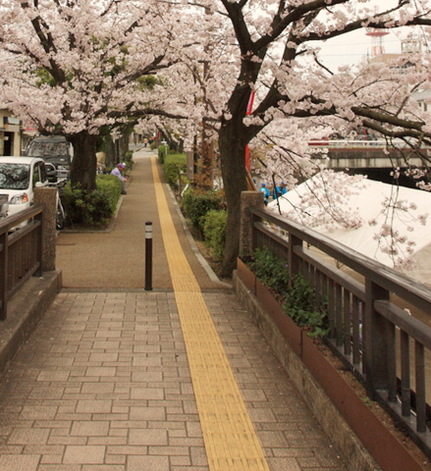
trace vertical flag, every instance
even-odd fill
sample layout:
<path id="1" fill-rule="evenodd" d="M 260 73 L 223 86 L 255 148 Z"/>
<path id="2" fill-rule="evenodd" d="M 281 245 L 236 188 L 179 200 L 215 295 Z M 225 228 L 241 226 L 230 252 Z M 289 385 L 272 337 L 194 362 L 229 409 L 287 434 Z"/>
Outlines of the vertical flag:
<path id="1" fill-rule="evenodd" d="M 250 95 L 249 100 L 246 111 L 246 115 L 250 115 L 252 112 L 253 103 L 255 95 L 255 91 L 252 91 Z M 248 144 L 246 144 L 245 155 L 245 164 L 248 171 L 250 171 L 251 167 L 250 166 L 250 161 L 249 148 Z"/>

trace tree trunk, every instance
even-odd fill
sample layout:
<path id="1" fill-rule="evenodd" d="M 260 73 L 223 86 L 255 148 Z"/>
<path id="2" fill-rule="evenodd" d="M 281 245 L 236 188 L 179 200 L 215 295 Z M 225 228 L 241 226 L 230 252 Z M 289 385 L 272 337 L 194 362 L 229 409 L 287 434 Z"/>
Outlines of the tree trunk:
<path id="1" fill-rule="evenodd" d="M 106 165 L 109 167 L 113 167 L 118 163 L 117 158 L 116 152 L 115 145 L 111 137 L 109 136 L 110 137 L 105 137 L 105 139 Z"/>
<path id="2" fill-rule="evenodd" d="M 124 162 L 126 153 L 129 151 L 129 140 L 130 132 L 126 131 L 125 132 L 125 133 L 121 135 L 118 141 L 118 147 L 119 153 L 118 158 L 119 162 Z"/>
<path id="3" fill-rule="evenodd" d="M 214 159 L 214 144 L 212 136 L 205 118 L 203 120 L 203 125 L 201 143 L 201 155 L 199 173 L 195 177 L 195 181 L 197 186 L 202 189 L 208 191 L 212 189 L 213 187 Z"/>
<path id="4" fill-rule="evenodd" d="M 246 141 L 242 122 L 232 120 L 223 123 L 219 133 L 219 143 L 222 174 L 228 211 L 227 228 L 227 233 L 224 258 L 222 264 L 221 275 L 228 278 L 236 267 L 236 260 L 239 253 L 240 218 L 241 192 L 247 190 L 245 162 L 245 155 Z"/>
<path id="5" fill-rule="evenodd" d="M 82 132 L 68 137 L 74 148 L 74 157 L 71 166 L 71 180 L 72 186 L 79 186 L 83 189 L 89 192 L 96 189 L 96 168 L 97 164 L 96 155 L 97 136 L 84 131 Z"/>

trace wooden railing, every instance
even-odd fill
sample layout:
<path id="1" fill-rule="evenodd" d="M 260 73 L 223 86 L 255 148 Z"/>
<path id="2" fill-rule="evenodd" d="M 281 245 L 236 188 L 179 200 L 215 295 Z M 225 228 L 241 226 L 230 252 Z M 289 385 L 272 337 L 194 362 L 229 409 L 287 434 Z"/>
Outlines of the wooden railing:
<path id="1" fill-rule="evenodd" d="M 279 258 L 284 258 L 288 264 L 291 280 L 297 273 L 307 279 L 316 292 L 317 297 L 327 306 L 330 334 L 324 339 L 365 385 L 370 398 L 380 401 L 396 419 L 403 424 L 413 440 L 431 457 L 431 433 L 429 427 L 431 417 L 427 397 L 431 397 L 431 327 L 408 313 L 407 308 L 431 320 L 431 289 L 394 270 L 383 265 L 329 238 L 285 218 L 258 207 L 251 207 L 253 224 L 252 249 L 265 246 L 272 248 Z"/>
<path id="2" fill-rule="evenodd" d="M 42 221 L 43 213 L 42 206 L 35 206 L 12 216 L 4 219 L 0 221 L 0 320 L 5 320 L 7 316 L 7 305 L 8 301 L 29 278 L 34 275 L 41 276 L 42 258 Z"/>

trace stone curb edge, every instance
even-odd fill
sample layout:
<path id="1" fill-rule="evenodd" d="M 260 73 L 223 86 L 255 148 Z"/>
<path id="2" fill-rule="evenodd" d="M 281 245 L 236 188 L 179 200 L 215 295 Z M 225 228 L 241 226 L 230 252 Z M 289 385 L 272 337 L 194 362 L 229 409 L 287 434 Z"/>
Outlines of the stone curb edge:
<path id="1" fill-rule="evenodd" d="M 13 359 L 19 351 L 35 328 L 41 318 L 62 288 L 62 274 L 61 269 L 49 272 L 45 272 L 42 277 L 33 277 L 28 280 L 8 302 L 8 310 L 7 319 L 0 324 L 0 378 L 4 375 Z"/>

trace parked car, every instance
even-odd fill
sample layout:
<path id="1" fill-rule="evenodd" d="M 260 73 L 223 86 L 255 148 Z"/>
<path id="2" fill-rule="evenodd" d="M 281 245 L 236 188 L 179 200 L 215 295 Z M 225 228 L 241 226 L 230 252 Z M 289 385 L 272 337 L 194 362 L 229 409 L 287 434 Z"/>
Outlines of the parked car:
<path id="1" fill-rule="evenodd" d="M 3 215 L 9 216 L 17 213 L 31 206 L 34 202 L 34 190 L 35 186 L 48 186 L 48 180 L 43 158 L 19 157 L 9 156 L 11 157 L 0 157 L 0 201 L 3 201 L 2 208 Z M 7 205 L 6 212 L 4 206 Z"/>

